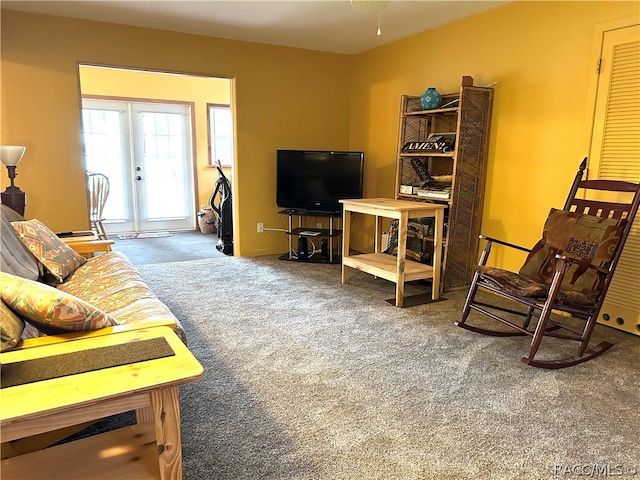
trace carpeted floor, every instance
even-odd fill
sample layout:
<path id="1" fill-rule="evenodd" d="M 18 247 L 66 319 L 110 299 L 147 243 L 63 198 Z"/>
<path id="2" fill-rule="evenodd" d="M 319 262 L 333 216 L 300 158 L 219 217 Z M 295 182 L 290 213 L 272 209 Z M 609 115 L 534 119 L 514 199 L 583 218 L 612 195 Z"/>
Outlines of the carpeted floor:
<path id="1" fill-rule="evenodd" d="M 638 404 L 640 337 L 598 325 L 594 338 L 615 341 L 615 348 L 591 362 L 558 371 L 539 370 L 522 364 L 519 359 L 526 351 L 527 339 L 485 337 L 455 327 L 465 292 L 447 293 L 445 302 L 400 309 L 383 302 L 394 295 L 394 285 L 355 271 L 348 285 L 340 285 L 340 266 L 279 261 L 275 255 L 255 258 L 222 257 L 183 262 L 148 264 L 138 266 L 148 284 L 182 321 L 193 353 L 205 367 L 205 378 L 181 388 L 184 479 L 273 479 L 548 479 L 570 476 L 560 474 L 577 466 L 640 469 L 639 413 Z M 409 294 L 419 291 L 411 285 Z"/>
<path id="2" fill-rule="evenodd" d="M 226 256 L 215 248 L 219 237 L 215 234 L 205 234 L 198 231 L 174 231 L 168 236 L 121 239 L 116 235 L 111 235 L 110 239 L 114 240 L 113 249 L 124 253 L 136 265 L 155 263 L 180 262 L 184 261 L 220 257 Z"/>

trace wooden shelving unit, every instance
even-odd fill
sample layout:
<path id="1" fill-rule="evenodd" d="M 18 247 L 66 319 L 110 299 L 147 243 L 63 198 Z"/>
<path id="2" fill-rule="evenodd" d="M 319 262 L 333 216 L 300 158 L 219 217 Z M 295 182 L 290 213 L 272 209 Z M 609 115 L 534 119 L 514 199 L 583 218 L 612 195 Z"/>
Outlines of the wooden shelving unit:
<path id="1" fill-rule="evenodd" d="M 442 95 L 442 105 L 451 104 L 446 108 L 422 110 L 419 96 L 402 95 L 401 99 L 396 178 L 396 199 L 443 203 L 448 205 L 445 218 L 445 233 L 442 284 L 443 290 L 462 288 L 469 285 L 478 256 L 478 246 L 486 177 L 490 122 L 494 90 L 490 88 L 470 85 L 473 80 L 466 76 L 459 92 Z M 426 142 L 431 133 L 455 133 L 455 147 L 448 152 L 436 151 L 407 152 L 403 149 L 409 142 Z M 432 177 L 450 180 L 451 184 L 449 198 L 438 198 L 418 195 L 415 190 L 409 193 L 407 189 L 423 184 Z"/>

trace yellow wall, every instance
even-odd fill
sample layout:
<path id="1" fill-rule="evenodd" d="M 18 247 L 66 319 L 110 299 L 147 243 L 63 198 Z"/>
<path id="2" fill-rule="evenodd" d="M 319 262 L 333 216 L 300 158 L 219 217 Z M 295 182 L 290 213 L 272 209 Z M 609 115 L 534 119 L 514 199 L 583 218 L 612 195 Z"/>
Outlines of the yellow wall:
<path id="1" fill-rule="evenodd" d="M 217 170 L 209 165 L 207 103 L 222 104 L 231 104 L 231 80 L 201 76 L 170 75 L 148 72 L 88 66 L 79 66 L 81 91 L 82 95 L 94 95 L 110 97 L 121 97 L 138 100 L 164 100 L 174 102 L 194 103 L 192 115 L 195 121 L 194 136 L 196 144 L 195 166 L 197 199 L 197 207 L 206 206 L 218 176 Z M 231 180 L 230 169 L 225 169 L 225 174 Z"/>
<path id="2" fill-rule="evenodd" d="M 495 87 L 487 183 L 483 214 L 483 233 L 526 246 L 532 246 L 537 240 L 550 207 L 561 207 L 580 162 L 588 154 L 591 99 L 589 95 L 589 83 L 596 69 L 593 47 L 597 24 L 631 16 L 639 19 L 640 3 L 636 2 L 515 2 L 358 55 L 354 59 L 351 99 L 351 148 L 365 150 L 370 163 L 366 172 L 366 191 L 368 195 L 390 196 L 394 194 L 395 162 L 400 94 L 420 95 L 428 86 L 434 86 L 441 92 L 458 92 L 462 75 L 473 75 L 476 86 L 499 82 Z M 499 266 L 515 269 L 523 260 L 521 256 L 498 251 Z M 373 226 L 365 224 L 369 245 Z"/>
<path id="3" fill-rule="evenodd" d="M 597 24 L 640 14 L 639 2 L 532 2 L 518 1 L 355 56 L 340 55 L 3 10 L 2 27 L 1 143 L 27 145 L 27 151 L 18 171 L 17 184 L 29 194 L 28 217 L 39 217 L 55 229 L 85 228 L 84 193 L 77 63 L 120 66 L 234 78 L 233 102 L 237 109 L 237 162 L 234 178 L 234 208 L 237 215 L 236 254 L 253 255 L 284 252 L 287 238 L 277 232 L 255 233 L 257 221 L 274 228 L 282 226 L 275 204 L 275 152 L 276 148 L 344 149 L 365 151 L 365 196 L 393 196 L 399 103 L 401 93 L 419 94 L 431 85 L 443 92 L 458 91 L 461 75 L 472 75 L 480 86 L 497 80 L 482 232 L 528 246 L 535 242 L 549 207 L 561 205 L 580 160 L 588 154 L 589 86 L 594 69 L 593 42 Z M 499 265 L 513 268 L 515 259 L 503 253 Z M 359 233 L 356 245 L 370 243 L 370 239 Z"/>
<path id="4" fill-rule="evenodd" d="M 3 10 L 1 21 L 1 92 L 0 141 L 4 144 L 27 145 L 27 151 L 19 167 L 17 183 L 28 195 L 27 217 L 38 217 L 56 231 L 88 227 L 81 139 L 79 82 L 77 72 L 77 63 L 234 78 L 233 103 L 236 107 L 237 147 L 233 189 L 236 224 L 235 235 L 236 254 L 248 256 L 284 252 L 288 243 L 284 234 L 274 232 L 256 233 L 256 222 L 263 222 L 266 226 L 281 227 L 275 204 L 275 151 L 279 148 L 347 149 L 349 140 L 349 100 L 350 56 L 273 46 L 59 17 Z"/>

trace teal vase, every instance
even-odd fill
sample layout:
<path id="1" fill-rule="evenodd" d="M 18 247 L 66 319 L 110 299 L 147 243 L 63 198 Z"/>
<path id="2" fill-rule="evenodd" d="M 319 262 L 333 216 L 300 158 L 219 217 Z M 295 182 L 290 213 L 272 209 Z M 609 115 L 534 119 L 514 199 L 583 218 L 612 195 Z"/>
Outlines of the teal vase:
<path id="1" fill-rule="evenodd" d="M 420 96 L 420 101 L 422 108 L 426 110 L 430 109 L 434 109 L 439 107 L 441 103 L 441 96 L 439 92 L 434 87 L 430 87 Z"/>

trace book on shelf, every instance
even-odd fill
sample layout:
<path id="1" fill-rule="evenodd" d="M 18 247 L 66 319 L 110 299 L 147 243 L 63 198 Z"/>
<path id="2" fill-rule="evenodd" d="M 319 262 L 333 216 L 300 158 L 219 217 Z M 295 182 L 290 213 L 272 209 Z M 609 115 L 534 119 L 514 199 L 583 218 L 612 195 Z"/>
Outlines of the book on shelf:
<path id="1" fill-rule="evenodd" d="M 451 195 L 451 190 L 428 190 L 420 189 L 415 192 L 418 196 L 430 198 L 449 200 Z"/>
<path id="2" fill-rule="evenodd" d="M 414 189 L 419 188 L 413 185 L 400 185 L 400 193 L 405 194 L 412 194 L 414 193 Z"/>

